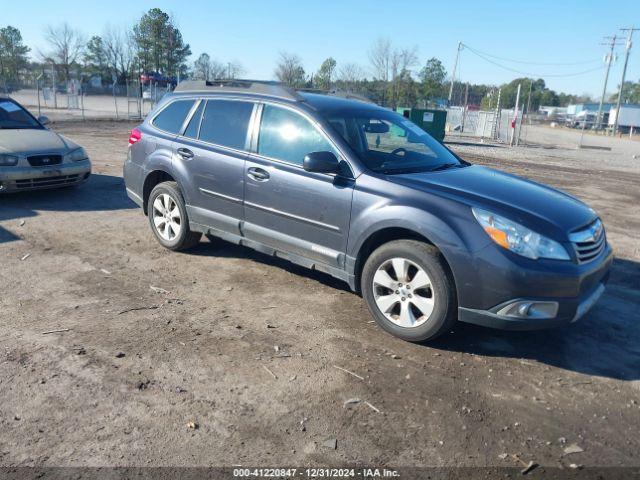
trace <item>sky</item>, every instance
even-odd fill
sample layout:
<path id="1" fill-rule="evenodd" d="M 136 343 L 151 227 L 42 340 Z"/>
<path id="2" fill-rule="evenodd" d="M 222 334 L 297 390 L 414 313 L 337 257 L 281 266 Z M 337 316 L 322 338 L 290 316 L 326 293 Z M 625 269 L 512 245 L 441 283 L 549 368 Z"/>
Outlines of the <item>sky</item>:
<path id="1" fill-rule="evenodd" d="M 462 49 L 457 76 L 462 82 L 500 84 L 525 75 L 508 69 L 518 70 L 536 78 L 542 77 L 550 88 L 569 93 L 600 96 L 605 76 L 603 58 L 608 47 L 601 45 L 604 36 L 625 35 L 619 29 L 633 25 L 640 28 L 640 1 L 546 0 L 524 1 L 455 1 L 397 0 L 391 1 L 361 0 L 325 1 L 263 0 L 220 1 L 216 0 L 148 1 L 103 0 L 94 2 L 63 0 L 52 2 L 25 0 L 0 0 L 0 26 L 11 25 L 20 29 L 25 42 L 34 51 L 47 49 L 42 34 L 45 27 L 66 21 L 88 37 L 103 32 L 106 25 L 129 27 L 149 8 L 158 7 L 173 15 L 193 53 L 191 62 L 203 51 L 222 62 L 238 60 L 245 67 L 245 78 L 272 79 L 279 52 L 295 53 L 301 57 L 307 74 L 316 71 L 324 59 L 332 55 L 339 65 L 354 61 L 369 71 L 368 51 L 377 38 L 387 38 L 398 48 L 416 46 L 421 66 L 431 57 L 440 58 L 449 73 L 452 69 L 459 41 L 481 53 L 482 58 L 468 48 Z M 640 32 L 636 32 L 627 72 L 627 80 L 640 81 Z M 617 47 L 618 60 L 612 64 L 608 91 L 614 91 L 620 80 L 624 58 L 624 44 Z"/>

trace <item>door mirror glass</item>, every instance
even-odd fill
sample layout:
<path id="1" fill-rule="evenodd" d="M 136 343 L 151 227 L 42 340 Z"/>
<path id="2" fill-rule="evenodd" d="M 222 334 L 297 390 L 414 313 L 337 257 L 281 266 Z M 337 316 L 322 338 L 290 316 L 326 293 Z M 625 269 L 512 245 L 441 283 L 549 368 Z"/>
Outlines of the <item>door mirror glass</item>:
<path id="1" fill-rule="evenodd" d="M 38 120 L 42 125 L 46 125 L 50 124 L 50 119 L 46 116 L 40 116 L 39 115 Z"/>
<path id="2" fill-rule="evenodd" d="M 339 169 L 339 161 L 334 153 L 327 151 L 320 151 L 318 152 L 313 152 L 308 154 L 304 157 L 303 166 L 304 170 L 311 172 L 322 173 L 338 173 Z"/>

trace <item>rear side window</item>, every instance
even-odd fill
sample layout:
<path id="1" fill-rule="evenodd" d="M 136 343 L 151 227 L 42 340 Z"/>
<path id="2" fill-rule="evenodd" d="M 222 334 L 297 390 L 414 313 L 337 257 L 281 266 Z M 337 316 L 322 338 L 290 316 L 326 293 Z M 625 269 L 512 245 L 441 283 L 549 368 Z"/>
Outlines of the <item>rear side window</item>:
<path id="1" fill-rule="evenodd" d="M 339 154 L 315 126 L 302 116 L 290 110 L 270 105 L 265 105 L 263 110 L 258 145 L 258 154 L 298 165 L 302 165 L 305 156 L 311 152 L 329 151 L 338 156 Z"/>
<path id="2" fill-rule="evenodd" d="M 248 127 L 254 104 L 249 102 L 226 100 L 208 100 L 202 120 L 200 128 L 200 140 L 240 150 L 246 149 L 246 144 Z"/>
<path id="3" fill-rule="evenodd" d="M 179 100 L 171 103 L 156 116 L 152 122 L 154 126 L 164 131 L 175 134 L 180 133 L 181 128 L 187 116 L 196 101 L 192 100 Z"/>

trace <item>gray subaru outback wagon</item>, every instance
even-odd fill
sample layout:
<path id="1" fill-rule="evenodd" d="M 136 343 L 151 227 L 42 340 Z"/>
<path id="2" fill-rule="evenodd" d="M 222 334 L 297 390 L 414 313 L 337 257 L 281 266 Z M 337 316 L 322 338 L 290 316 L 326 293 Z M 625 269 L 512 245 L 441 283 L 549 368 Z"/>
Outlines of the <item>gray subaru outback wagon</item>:
<path id="1" fill-rule="evenodd" d="M 505 329 L 537 329 L 572 323 L 584 315 L 603 293 L 613 256 L 601 221 L 592 209 L 572 196 L 540 184 L 466 162 L 401 115 L 346 94 L 313 94 L 286 88 L 272 81 L 183 82 L 162 101 L 140 126 L 131 131 L 124 175 L 128 195 L 141 206 L 160 245 L 176 251 L 194 246 L 204 234 L 246 246 L 337 277 L 362 294 L 376 322 L 390 333 L 410 341 L 428 340 L 450 330 L 456 320 Z"/>

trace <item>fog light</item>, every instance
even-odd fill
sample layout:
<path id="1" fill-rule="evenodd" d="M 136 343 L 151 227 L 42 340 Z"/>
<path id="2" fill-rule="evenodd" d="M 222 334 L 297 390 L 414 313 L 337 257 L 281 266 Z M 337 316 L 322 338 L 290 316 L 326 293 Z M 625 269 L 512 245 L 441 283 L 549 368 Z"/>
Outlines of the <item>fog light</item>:
<path id="1" fill-rule="evenodd" d="M 498 315 L 519 318 L 530 318 L 545 319 L 557 317 L 558 308 L 559 306 L 557 302 L 549 301 L 542 301 L 522 300 L 520 301 L 515 301 L 504 306 L 496 312 Z"/>

